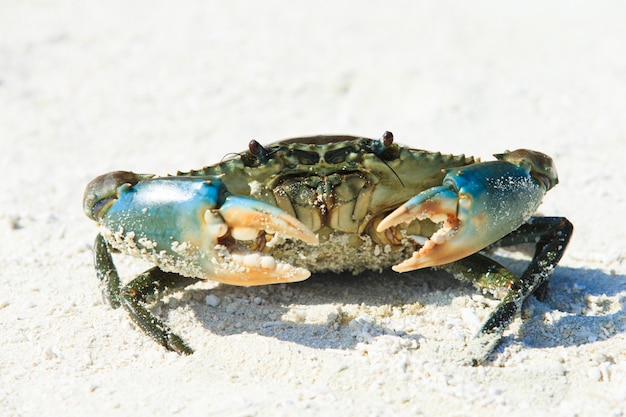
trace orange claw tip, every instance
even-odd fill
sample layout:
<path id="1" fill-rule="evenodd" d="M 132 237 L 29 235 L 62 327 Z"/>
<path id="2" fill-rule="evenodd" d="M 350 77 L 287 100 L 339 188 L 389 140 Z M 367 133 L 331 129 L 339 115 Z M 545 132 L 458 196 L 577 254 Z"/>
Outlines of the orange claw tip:
<path id="1" fill-rule="evenodd" d="M 415 217 L 410 211 L 406 205 L 402 205 L 382 219 L 376 228 L 377 232 L 381 232 L 387 229 L 396 225 L 404 222 L 408 222 L 414 219 Z"/>
<path id="2" fill-rule="evenodd" d="M 427 267 L 438 266 L 458 260 L 467 256 L 477 250 L 473 243 L 462 236 L 464 229 L 460 226 L 457 217 L 450 216 L 444 223 L 442 227 L 430 237 L 419 250 L 414 252 L 412 256 L 399 264 L 392 267 L 395 272 L 405 272 Z"/>
<path id="3" fill-rule="evenodd" d="M 311 273 L 307 269 L 293 266 L 287 263 L 281 262 L 270 256 L 252 252 L 254 253 L 242 254 L 233 253 L 230 263 L 224 264 L 223 269 L 216 274 L 212 279 L 225 284 L 240 286 L 251 286 L 297 282 L 305 280 L 310 277 Z"/>
<path id="4" fill-rule="evenodd" d="M 409 258 L 399 264 L 392 266 L 392 270 L 399 273 L 405 272 L 409 272 L 421 268 L 421 266 L 420 266 L 414 262 L 412 262 L 414 258 Z"/>
<path id="5" fill-rule="evenodd" d="M 251 230 L 263 230 L 270 233 L 280 233 L 284 235 L 288 238 L 301 240 L 308 244 L 315 245 L 319 243 L 318 236 L 299 220 L 280 209 L 270 204 L 261 201 L 246 197 L 238 196 L 228 196 L 219 211 L 230 229 L 233 230 L 238 230 L 245 234 L 250 234 Z"/>
<path id="6" fill-rule="evenodd" d="M 420 193 L 416 196 L 412 198 L 382 219 L 377 227 L 377 231 L 381 232 L 400 223 L 408 223 L 416 219 L 421 220 L 429 218 L 435 222 L 443 221 L 450 215 L 456 214 L 457 210 L 457 202 L 458 194 L 453 190 L 445 185 L 428 189 Z"/>
<path id="7" fill-rule="evenodd" d="M 319 237 L 305 225 L 294 217 L 285 212 L 275 217 L 271 215 L 268 220 L 269 226 L 266 230 L 273 232 L 279 232 L 291 238 L 296 238 L 306 243 L 313 245 L 319 244 Z"/>
<path id="8" fill-rule="evenodd" d="M 396 272 L 407 272 L 428 267 L 434 267 L 455 261 L 469 255 L 470 253 L 459 256 L 459 254 L 449 253 L 445 254 L 441 253 L 434 253 L 426 255 L 421 255 L 420 251 L 416 251 L 411 258 L 405 260 L 399 264 L 392 266 L 392 270 Z M 440 246 L 440 248 L 444 248 L 444 246 Z M 441 250 L 436 252 L 442 252 Z"/>

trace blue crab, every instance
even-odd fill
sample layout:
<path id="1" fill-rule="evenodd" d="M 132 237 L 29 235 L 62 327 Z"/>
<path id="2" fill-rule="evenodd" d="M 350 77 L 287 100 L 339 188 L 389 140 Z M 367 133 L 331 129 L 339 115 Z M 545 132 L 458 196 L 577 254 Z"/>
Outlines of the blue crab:
<path id="1" fill-rule="evenodd" d="M 566 218 L 533 216 L 545 193 L 559 182 L 552 159 L 543 153 L 522 149 L 495 155 L 496 161 L 480 162 L 472 157 L 445 155 L 397 145 L 388 131 L 379 140 L 346 136 L 320 136 L 291 139 L 264 146 L 253 140 L 248 150 L 222 162 L 199 170 L 162 177 L 119 170 L 97 177 L 88 184 L 83 200 L 85 214 L 101 226 L 95 242 L 95 266 L 106 298 L 114 308 L 123 306 L 142 330 L 166 348 L 184 355 L 194 351 L 145 307 L 145 301 L 171 289 L 181 289 L 200 280 L 212 280 L 233 285 L 248 286 L 300 281 L 309 277 L 312 272 L 380 270 L 390 267 L 398 273 L 428 267 L 439 267 L 482 288 L 505 293 L 500 302 L 486 320 L 477 336 L 488 354 L 529 295 L 545 288 L 551 274 L 563 254 L 574 228 Z M 526 270 L 518 277 L 483 253 L 485 248 L 535 242 L 535 253 Z M 111 255 L 111 248 L 148 260 L 155 266 L 122 287 Z"/>

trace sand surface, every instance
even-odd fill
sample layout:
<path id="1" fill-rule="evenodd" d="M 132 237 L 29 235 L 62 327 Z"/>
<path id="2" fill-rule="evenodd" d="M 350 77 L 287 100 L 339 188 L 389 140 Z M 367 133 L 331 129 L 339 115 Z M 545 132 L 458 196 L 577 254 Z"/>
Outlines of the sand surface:
<path id="1" fill-rule="evenodd" d="M 115 416 L 119 415 L 252 416 L 491 416 L 623 416 L 626 412 L 626 234 L 624 185 L 626 144 L 626 5 L 615 1 L 425 2 L 421 1 L 267 2 L 4 0 L 0 5 L 0 204 L 0 416 Z M 125 313 L 103 304 L 92 264 L 92 244 L 97 228 L 81 213 L 83 187 L 96 175 L 118 169 L 165 174 L 218 162 L 226 153 L 244 150 L 252 137 L 264 143 L 294 136 L 343 133 L 375 137 L 392 130 L 397 141 L 419 148 L 490 158 L 492 153 L 523 147 L 544 151 L 555 158 L 562 182 L 546 196 L 541 213 L 570 218 L 576 233 L 552 280 L 548 297 L 541 302 L 532 297 L 489 364 L 472 368 L 457 365 L 467 344 L 494 302 L 489 298 L 442 273 L 370 273 L 362 276 L 314 277 L 300 284 L 250 288 L 202 286 L 167 299 L 152 308 L 197 350 L 189 358 L 166 352 L 134 328 Z M 115 258 L 125 281 L 148 266 L 126 257 Z M 524 266 L 522 253 L 504 253 L 502 259 L 518 269 Z"/>

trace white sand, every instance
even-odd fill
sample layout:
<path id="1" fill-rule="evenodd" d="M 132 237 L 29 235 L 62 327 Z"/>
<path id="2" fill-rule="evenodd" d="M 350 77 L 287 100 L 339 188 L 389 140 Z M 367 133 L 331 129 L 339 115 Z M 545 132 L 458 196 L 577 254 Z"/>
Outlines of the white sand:
<path id="1" fill-rule="evenodd" d="M 0 200 L 0 416 L 224 415 L 229 416 L 286 415 L 389 416 L 444 415 L 623 416 L 626 412 L 626 267 L 625 178 L 626 130 L 626 5 L 621 2 L 375 2 L 266 2 L 134 1 L 6 0 L 0 3 L 0 165 L 4 178 Z M 489 157 L 491 153 L 522 147 L 544 151 L 555 157 L 562 183 L 546 197 L 541 213 L 568 217 L 576 227 L 574 239 L 553 278 L 546 301 L 529 300 L 523 324 L 517 319 L 492 363 L 472 369 L 455 363 L 493 302 L 470 287 L 435 272 L 337 278 L 317 277 L 303 283 L 279 287 L 195 289 L 154 307 L 198 352 L 186 358 L 167 352 L 136 330 L 122 311 L 103 305 L 92 265 L 91 245 L 97 229 L 81 212 L 82 189 L 92 177 L 117 168 L 161 174 L 217 163 L 227 152 L 241 151 L 252 137 L 265 143 L 286 137 L 323 133 L 345 133 L 376 137 L 386 130 L 394 131 L 396 141 L 427 149 Z M 147 267 L 131 258 L 116 258 L 125 280 Z"/>

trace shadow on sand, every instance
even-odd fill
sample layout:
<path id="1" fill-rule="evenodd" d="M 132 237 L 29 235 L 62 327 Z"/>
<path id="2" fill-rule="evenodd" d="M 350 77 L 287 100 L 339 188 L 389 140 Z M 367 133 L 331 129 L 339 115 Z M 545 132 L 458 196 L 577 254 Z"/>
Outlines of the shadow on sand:
<path id="1" fill-rule="evenodd" d="M 211 332 L 218 335 L 253 333 L 315 348 L 352 349 L 359 341 L 350 322 L 362 314 L 374 317 L 376 335 L 387 334 L 418 340 L 424 336 L 414 331 L 406 332 L 387 327 L 378 315 L 384 315 L 394 309 L 411 309 L 419 314 L 420 305 L 448 305 L 457 297 L 470 297 L 481 292 L 470 285 L 456 280 L 443 271 L 430 270 L 401 274 L 388 270 L 380 274 L 369 272 L 357 275 L 316 274 L 306 281 L 285 285 L 254 287 L 236 287 L 220 285 L 210 290 L 190 289 L 192 299 L 202 300 L 211 293 L 220 299 L 220 306 L 211 307 L 202 302 L 191 303 L 193 311 L 203 325 Z M 581 345 L 612 337 L 626 330 L 626 315 L 622 307 L 626 300 L 626 275 L 613 276 L 596 269 L 578 269 L 558 267 L 552 277 L 547 297 L 541 302 L 533 296 L 526 302 L 524 320 L 519 331 L 504 338 L 501 346 L 521 342 L 527 348 L 538 348 Z M 318 305 L 324 305 L 321 319 L 308 320 L 308 310 Z M 306 320 L 291 320 L 283 318 L 301 310 Z M 346 310 L 357 313 L 343 314 Z"/>

